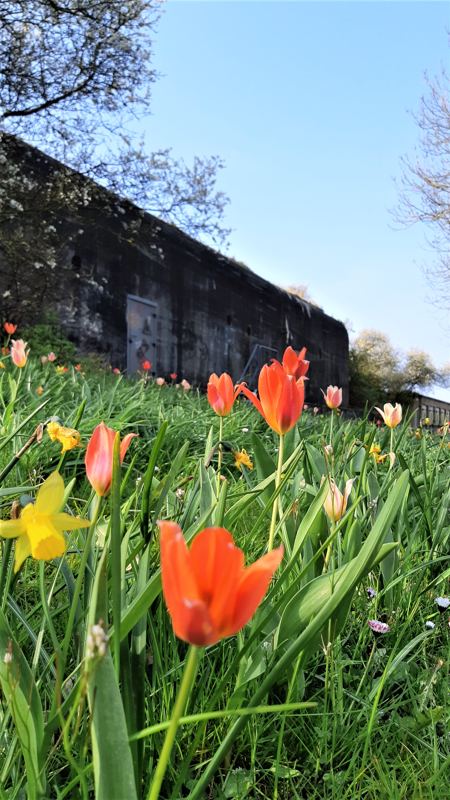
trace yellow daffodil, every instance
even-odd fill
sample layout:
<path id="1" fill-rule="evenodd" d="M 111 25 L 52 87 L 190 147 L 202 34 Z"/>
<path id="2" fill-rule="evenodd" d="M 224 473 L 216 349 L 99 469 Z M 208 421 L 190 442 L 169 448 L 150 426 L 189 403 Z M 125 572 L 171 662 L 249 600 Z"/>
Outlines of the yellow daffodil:
<path id="1" fill-rule="evenodd" d="M 245 449 L 241 451 L 234 451 L 233 453 L 235 461 L 235 465 L 238 469 L 242 471 L 242 466 L 244 466 L 251 470 L 253 469 L 253 463 Z"/>
<path id="2" fill-rule="evenodd" d="M 77 430 L 60 425 L 57 421 L 52 421 L 47 424 L 47 431 L 49 436 L 52 441 L 59 441 L 62 445 L 62 453 L 80 445 L 80 434 Z"/>
<path id="3" fill-rule="evenodd" d="M 381 455 L 381 448 L 379 444 L 373 443 L 375 444 L 372 444 L 369 451 L 369 455 L 373 456 L 376 463 L 383 463 L 386 459 L 388 456 L 388 454 Z"/>
<path id="4" fill-rule="evenodd" d="M 19 570 L 24 560 L 29 556 L 39 560 L 50 560 L 62 555 L 66 549 L 66 543 L 63 531 L 74 530 L 90 526 L 90 521 L 76 517 L 60 511 L 63 504 L 64 494 L 64 482 L 59 473 L 55 471 L 47 478 L 38 491 L 35 503 L 29 503 L 23 509 L 19 519 L 0 521 L 0 536 L 7 538 L 17 538 L 15 549 L 15 573 Z"/>

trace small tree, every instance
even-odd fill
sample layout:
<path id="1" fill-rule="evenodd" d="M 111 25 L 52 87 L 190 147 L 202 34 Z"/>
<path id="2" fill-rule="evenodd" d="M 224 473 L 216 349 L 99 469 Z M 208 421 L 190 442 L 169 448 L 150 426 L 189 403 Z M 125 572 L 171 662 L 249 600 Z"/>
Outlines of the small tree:
<path id="1" fill-rule="evenodd" d="M 0 129 L 18 135 L 74 169 L 135 202 L 166 220 L 173 222 L 192 235 L 219 244 L 225 243 L 228 232 L 222 221 L 228 198 L 216 188 L 218 172 L 223 165 L 219 157 L 195 158 L 191 167 L 174 158 L 170 149 L 148 152 L 143 141 L 132 131 L 136 119 L 149 115 L 151 87 L 157 76 L 151 65 L 152 41 L 161 6 L 160 0 L 1 0 L 0 9 Z M 6 195 L 9 219 L 14 220 L 28 213 L 28 206 L 14 196 L 15 189 L 4 178 L 0 187 L 2 199 Z M 69 196 L 74 189 L 67 172 L 63 191 Z M 15 246 L 11 237 L 10 250 Z"/>
<path id="2" fill-rule="evenodd" d="M 399 221 L 408 225 L 418 222 L 424 222 L 430 231 L 429 241 L 437 257 L 435 263 L 426 270 L 432 286 L 436 304 L 447 309 L 450 303 L 450 77 L 444 70 L 436 79 L 427 79 L 428 92 L 421 100 L 419 112 L 416 119 L 420 134 L 419 145 L 416 153 L 411 157 L 405 157 L 402 162 L 403 170 L 400 186 L 400 198 L 396 215 Z"/>
<path id="3" fill-rule="evenodd" d="M 428 354 L 422 351 L 411 350 L 405 355 L 395 350 L 387 336 L 379 331 L 371 330 L 363 330 L 352 343 L 350 350 L 350 404 L 357 407 L 362 407 L 367 403 L 371 405 L 399 400 L 407 403 L 415 390 L 422 390 L 434 384 L 446 386 L 450 377 L 450 370 L 448 366 L 440 370 L 435 367 Z"/>

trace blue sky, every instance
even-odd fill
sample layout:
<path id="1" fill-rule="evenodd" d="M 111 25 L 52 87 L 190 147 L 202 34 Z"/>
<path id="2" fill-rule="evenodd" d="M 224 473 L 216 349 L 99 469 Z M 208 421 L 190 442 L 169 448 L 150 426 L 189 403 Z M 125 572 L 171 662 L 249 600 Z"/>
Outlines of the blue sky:
<path id="1" fill-rule="evenodd" d="M 194 2 L 188 0 L 168 0 L 154 40 L 154 65 L 163 75 L 153 88 L 152 113 L 145 126 L 149 148 L 172 146 L 174 154 L 189 160 L 195 155 L 219 154 L 227 165 L 220 177 L 220 186 L 231 198 L 225 221 L 232 231 L 228 253 L 279 285 L 306 284 L 312 296 L 328 313 L 352 325 L 354 332 L 371 326 L 385 332 L 399 349 L 418 348 L 428 351 L 439 365 L 449 360 L 448 321 L 426 299 L 432 295 L 420 267 L 433 261 L 421 227 L 398 229 L 390 212 L 398 200 L 394 179 L 400 177 L 400 156 L 413 153 L 419 132 L 412 115 L 426 89 L 424 71 L 433 75 L 449 62 L 450 5 L 443 2 Z M 450 399 L 450 390 L 436 392 Z"/>

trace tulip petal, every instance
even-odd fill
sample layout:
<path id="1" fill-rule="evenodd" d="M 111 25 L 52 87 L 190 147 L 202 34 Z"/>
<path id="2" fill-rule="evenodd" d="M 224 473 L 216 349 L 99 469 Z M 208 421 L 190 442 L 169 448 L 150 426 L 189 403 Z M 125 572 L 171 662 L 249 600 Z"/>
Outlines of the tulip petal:
<path id="1" fill-rule="evenodd" d="M 240 384 L 241 391 L 254 406 L 261 415 L 261 416 L 265 417 L 265 415 L 260 401 L 256 395 L 247 387 L 245 383 Z"/>
<path id="2" fill-rule="evenodd" d="M 220 395 L 216 384 L 209 382 L 207 388 L 207 398 L 209 403 L 213 409 L 217 414 L 221 415 L 224 408 L 224 404 L 222 399 Z"/>
<path id="3" fill-rule="evenodd" d="M 162 586 L 167 607 L 170 614 L 175 632 L 182 638 L 186 637 L 180 633 L 186 624 L 186 612 L 185 601 L 201 600 L 190 564 L 189 552 L 180 527 L 175 523 L 166 521 L 158 522 L 160 530 L 161 561 Z"/>
<path id="4" fill-rule="evenodd" d="M 299 418 L 303 407 L 304 385 L 301 379 L 297 383 L 293 377 L 287 375 L 287 379 L 283 383 L 278 403 L 277 414 L 278 433 L 283 434 L 287 433 L 295 424 Z"/>
<path id="5" fill-rule="evenodd" d="M 177 636 L 185 641 L 197 646 L 204 646 L 215 643 L 220 638 L 217 634 L 211 621 L 207 606 L 204 602 L 197 600 L 190 601 L 184 600 L 180 607 L 180 611 L 176 626 L 174 620 L 174 631 Z"/>
<path id="6" fill-rule="evenodd" d="M 284 550 L 282 546 L 263 556 L 249 567 L 244 570 L 240 583 L 237 590 L 232 625 L 227 635 L 232 635 L 241 629 L 252 617 L 267 591 L 269 585 L 275 571 L 278 567 L 283 557 Z"/>
<path id="7" fill-rule="evenodd" d="M 63 503 L 64 495 L 64 482 L 59 472 L 55 471 L 47 478 L 38 491 L 35 506 L 36 512 L 48 515 L 53 514 L 59 511 Z"/>
<path id="8" fill-rule="evenodd" d="M 267 422 L 276 432 L 281 433 L 279 428 L 277 411 L 280 395 L 286 378 L 286 374 L 281 366 L 278 362 L 274 361 L 270 366 L 265 365 L 261 370 L 258 382 L 258 391 L 265 418 Z"/>
<path id="9" fill-rule="evenodd" d="M 133 438 L 139 435 L 135 433 L 126 434 L 120 444 L 120 463 L 122 464 L 126 453 Z"/>
<path id="10" fill-rule="evenodd" d="M 375 408 L 379 413 L 382 417 L 385 422 L 385 415 L 384 411 L 379 408 L 380 407 L 375 407 Z"/>
<path id="11" fill-rule="evenodd" d="M 101 422 L 94 430 L 87 447 L 85 457 L 86 473 L 89 481 L 98 495 L 103 496 L 109 490 L 112 474 L 113 445 L 115 433 L 114 431 Z"/>
<path id="12" fill-rule="evenodd" d="M 244 565 L 244 557 L 242 551 L 234 545 L 232 536 L 226 529 L 218 527 L 211 527 L 203 530 L 197 535 L 190 550 L 191 564 L 200 596 L 204 602 L 208 604 L 210 617 L 218 633 L 217 638 L 221 638 L 220 631 L 228 629 L 233 610 L 235 593 L 240 580 Z"/>

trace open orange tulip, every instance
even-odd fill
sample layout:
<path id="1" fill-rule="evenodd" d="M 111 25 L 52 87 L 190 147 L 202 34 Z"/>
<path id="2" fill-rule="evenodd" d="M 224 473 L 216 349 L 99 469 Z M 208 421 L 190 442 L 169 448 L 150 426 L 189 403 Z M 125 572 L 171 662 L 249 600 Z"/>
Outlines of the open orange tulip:
<path id="1" fill-rule="evenodd" d="M 274 360 L 270 365 L 264 365 L 260 372 L 258 383 L 259 400 L 245 385 L 241 385 L 241 391 L 253 404 L 261 414 L 272 429 L 281 435 L 287 433 L 295 424 L 301 415 L 304 403 L 304 379 L 300 377 L 297 381 L 293 376 L 288 374 L 280 363 Z"/>
<path id="2" fill-rule="evenodd" d="M 104 496 L 109 491 L 112 479 L 113 459 L 113 450 L 116 431 L 107 427 L 102 421 L 95 429 L 87 446 L 85 458 L 86 472 L 88 479 L 98 496 Z M 122 463 L 130 443 L 133 437 L 138 435 L 134 433 L 130 433 L 125 436 L 120 445 L 120 462 Z"/>
<path id="3" fill-rule="evenodd" d="M 227 373 L 222 373 L 219 377 L 216 373 L 212 373 L 209 379 L 207 387 L 207 399 L 213 409 L 218 415 L 223 417 L 229 415 L 237 396 L 241 390 L 241 386 L 234 387 L 231 376 Z"/>
<path id="4" fill-rule="evenodd" d="M 13 335 L 17 329 L 17 325 L 14 324 L 9 322 L 4 322 L 3 326 L 5 331 L 9 335 Z"/>
<path id="5" fill-rule="evenodd" d="M 282 365 L 286 373 L 293 376 L 297 380 L 305 376 L 308 371 L 310 362 L 305 359 L 306 351 L 306 347 L 302 348 L 297 355 L 291 346 L 288 346 L 283 354 Z"/>
<path id="6" fill-rule="evenodd" d="M 164 596 L 176 636 L 196 646 L 206 646 L 237 633 L 251 618 L 265 595 L 273 575 L 283 558 L 283 547 L 273 550 L 248 567 L 244 567 L 244 553 L 234 545 L 232 536 L 226 529 L 218 527 L 205 528 L 195 538 L 189 550 L 180 528 L 175 522 L 158 522 L 160 529 L 162 584 Z"/>

